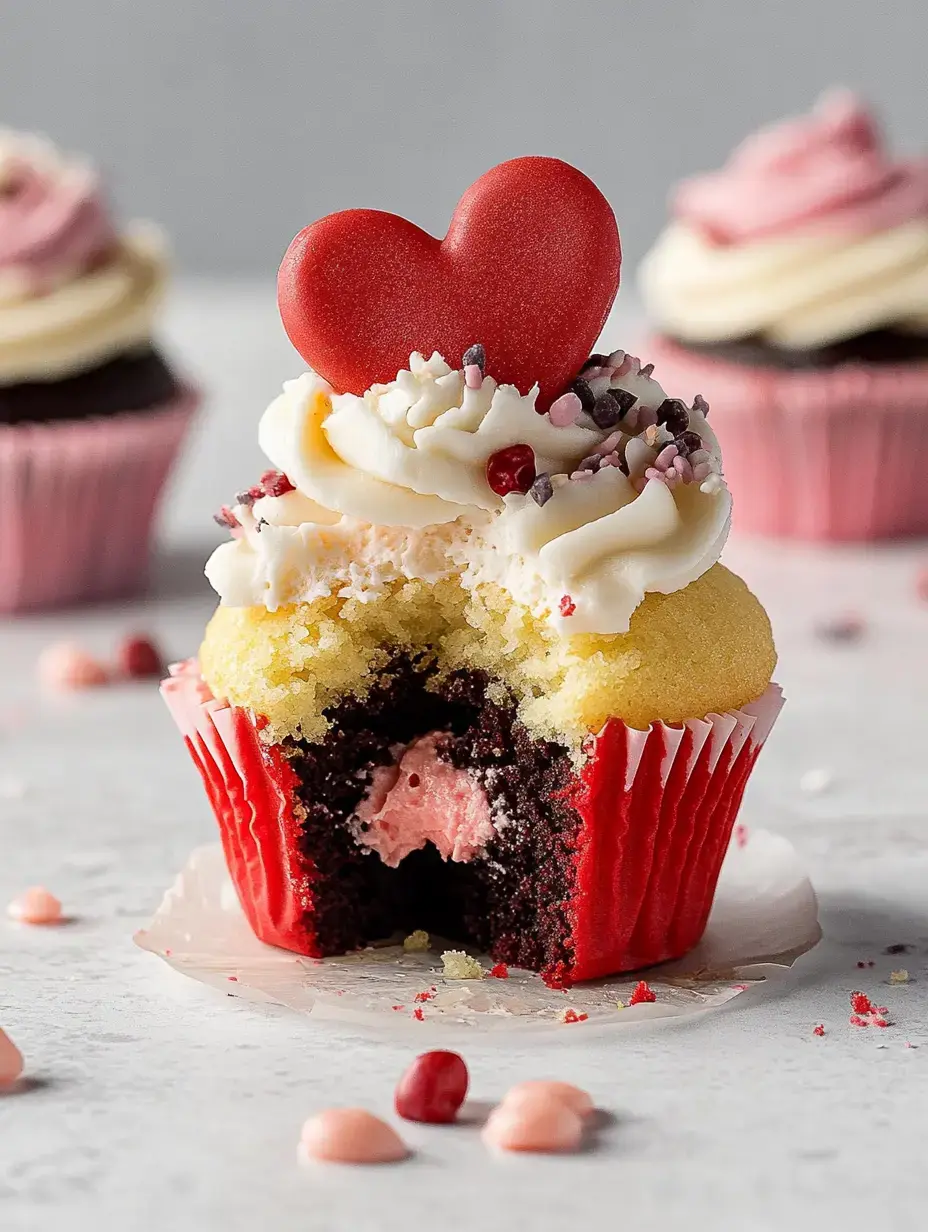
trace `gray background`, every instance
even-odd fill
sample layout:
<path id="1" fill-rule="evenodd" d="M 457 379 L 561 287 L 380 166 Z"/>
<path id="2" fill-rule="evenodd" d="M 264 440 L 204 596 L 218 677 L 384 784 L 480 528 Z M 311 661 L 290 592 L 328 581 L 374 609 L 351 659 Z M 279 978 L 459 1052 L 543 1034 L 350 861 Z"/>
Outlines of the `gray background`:
<path id="1" fill-rule="evenodd" d="M 189 272 L 269 275 L 294 231 L 321 214 L 356 204 L 395 210 L 440 234 L 461 191 L 488 166 L 521 153 L 550 153 L 574 162 L 595 178 L 617 209 L 629 269 L 661 225 L 667 186 L 681 172 L 715 166 L 750 126 L 806 106 L 824 86 L 838 81 L 862 89 L 879 105 L 899 148 L 928 146 L 928 74 L 925 70 L 928 6 L 924 0 L 538 0 L 112 0 L 0 0 L 0 123 L 46 130 L 66 145 L 94 153 L 110 174 L 113 193 L 125 210 L 158 218 L 172 231 L 181 265 Z"/>

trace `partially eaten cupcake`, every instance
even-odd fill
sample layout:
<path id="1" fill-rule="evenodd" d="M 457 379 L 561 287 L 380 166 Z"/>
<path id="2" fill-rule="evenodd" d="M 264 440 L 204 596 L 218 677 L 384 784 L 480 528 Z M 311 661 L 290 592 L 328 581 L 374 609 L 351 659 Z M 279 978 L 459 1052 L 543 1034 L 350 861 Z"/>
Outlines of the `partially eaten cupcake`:
<path id="1" fill-rule="evenodd" d="M 496 383 L 491 338 L 456 356 L 412 354 L 407 369 L 360 392 L 340 392 L 314 370 L 289 383 L 262 418 L 258 439 L 273 468 L 220 512 L 232 536 L 210 559 L 206 573 L 222 599 L 196 661 L 180 665 L 163 689 L 206 784 L 242 904 L 260 938 L 310 956 L 329 956 L 420 929 L 564 984 L 658 962 L 687 952 L 700 938 L 748 775 L 782 702 L 771 678 L 776 658 L 767 616 L 742 582 L 716 562 L 728 532 L 730 501 L 706 407 L 668 398 L 647 365 L 622 352 L 590 356 L 564 392 Z"/>

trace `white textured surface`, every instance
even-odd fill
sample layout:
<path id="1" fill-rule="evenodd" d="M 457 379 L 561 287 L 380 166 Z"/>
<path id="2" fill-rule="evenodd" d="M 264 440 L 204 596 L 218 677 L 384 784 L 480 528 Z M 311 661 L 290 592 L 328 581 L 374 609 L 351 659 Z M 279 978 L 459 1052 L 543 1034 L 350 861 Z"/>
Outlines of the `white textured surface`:
<path id="1" fill-rule="evenodd" d="M 176 658 L 192 651 L 212 602 L 198 572 L 211 537 L 189 540 L 215 507 L 260 468 L 253 446 L 256 418 L 282 378 L 298 368 L 276 325 L 271 294 L 195 289 L 178 302 L 173 326 L 194 366 L 213 381 L 216 397 L 178 481 L 156 598 L 149 603 L 3 624 L 0 638 L 0 901 L 34 881 L 49 884 L 77 920 L 59 931 L 25 930 L 0 922 L 0 1023 L 21 1046 L 33 1085 L 0 1099 L 0 1226 L 5 1232 L 38 1229 L 57 1216 L 76 1232 L 115 1228 L 180 1232 L 318 1229 L 382 1232 L 403 1229 L 615 1228 L 753 1230 L 923 1227 L 923 1139 L 928 1101 L 928 705 L 928 607 L 913 597 L 917 562 L 928 563 L 928 548 L 827 552 L 733 544 L 727 558 L 756 587 L 775 619 L 788 704 L 751 783 L 744 819 L 787 833 L 807 861 L 820 894 L 826 939 L 775 993 L 751 992 L 704 1021 L 594 1041 L 572 1026 L 553 1042 L 474 1041 L 468 1048 L 475 1099 L 492 1100 L 516 1079 L 550 1075 L 583 1084 L 614 1117 L 591 1152 L 569 1159 L 497 1159 L 485 1153 L 476 1128 L 404 1130 L 421 1154 L 408 1165 L 373 1172 L 298 1168 L 294 1146 L 304 1116 L 327 1103 L 360 1103 L 387 1114 L 394 1081 L 412 1052 L 404 1043 L 371 1043 L 277 1010 L 246 1005 L 185 980 L 132 946 L 131 939 L 194 844 L 212 838 L 211 821 L 196 778 L 154 690 L 145 684 L 60 699 L 35 697 L 31 674 L 37 652 L 53 637 L 79 637 L 102 652 L 127 627 L 152 628 Z M 859 986 L 889 1006 L 896 1025 L 884 1031 L 849 1027 L 848 993 Z M 858 644 L 826 644 L 814 636 L 815 621 L 852 608 L 869 622 Z M 826 769 L 833 778 L 823 791 L 802 791 L 802 776 Z M 917 948 L 906 956 L 886 957 L 882 948 L 903 941 Z M 914 982 L 890 988 L 889 971 L 908 968 Z"/>

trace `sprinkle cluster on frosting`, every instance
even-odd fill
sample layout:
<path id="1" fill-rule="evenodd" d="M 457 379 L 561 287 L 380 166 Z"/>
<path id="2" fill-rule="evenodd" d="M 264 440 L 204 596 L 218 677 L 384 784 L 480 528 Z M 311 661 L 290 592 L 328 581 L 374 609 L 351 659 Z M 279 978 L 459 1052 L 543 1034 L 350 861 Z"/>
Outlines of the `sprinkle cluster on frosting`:
<path id="1" fill-rule="evenodd" d="M 884 327 L 928 333 L 928 158 L 898 160 L 889 155 L 869 109 L 843 90 L 825 96 L 809 116 L 783 122 L 747 138 L 722 170 L 685 181 L 674 194 L 674 219 L 643 262 L 640 275 L 642 293 L 651 314 L 666 332 L 686 341 L 715 342 L 758 336 L 770 344 L 795 349 L 818 348 Z"/>
<path id="2" fill-rule="evenodd" d="M 701 397 L 690 407 L 667 396 L 653 376 L 653 367 L 624 352 L 591 356 L 567 392 L 544 414 L 536 410 L 537 388 L 524 395 L 488 376 L 483 348 L 475 344 L 455 372 L 436 353 L 428 361 L 416 354 L 392 384 L 375 386 L 361 397 L 337 394 L 312 372 L 288 385 L 263 418 L 259 439 L 276 468 L 217 515 L 234 537 L 211 557 L 206 573 L 226 604 L 275 607 L 333 594 L 369 602 L 397 579 L 459 577 L 466 588 L 492 582 L 562 632 L 623 633 L 646 592 L 681 589 L 715 563 L 728 532 L 731 502 L 721 474 L 721 456 Z"/>
<path id="3" fill-rule="evenodd" d="M 160 238 L 148 227 L 134 229 L 121 236 L 114 228 L 95 171 L 83 162 L 64 156 L 44 139 L 0 130 L 0 382 L 9 383 L 69 376 L 148 340 L 153 314 L 159 300 L 165 276 L 165 261 Z"/>

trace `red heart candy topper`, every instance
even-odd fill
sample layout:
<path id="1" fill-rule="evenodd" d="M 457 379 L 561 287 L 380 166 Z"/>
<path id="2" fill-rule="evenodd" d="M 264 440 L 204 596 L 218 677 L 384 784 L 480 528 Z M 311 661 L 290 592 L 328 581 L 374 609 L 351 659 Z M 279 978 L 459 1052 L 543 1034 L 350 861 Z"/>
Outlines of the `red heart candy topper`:
<path id="1" fill-rule="evenodd" d="M 427 357 L 437 350 L 453 367 L 475 342 L 484 345 L 489 375 L 526 393 L 537 380 L 540 387 L 539 410 L 546 409 L 578 372 L 598 338 L 618 290 L 621 254 L 617 225 L 611 207 L 592 181 L 567 163 L 553 158 L 525 157 L 500 164 L 478 179 L 459 201 L 446 236 L 440 241 L 397 215 L 365 208 L 331 214 L 301 230 L 286 252 L 278 275 L 278 300 L 284 327 L 300 355 L 338 391 L 361 394 L 373 384 L 391 382 L 416 350 Z"/>

